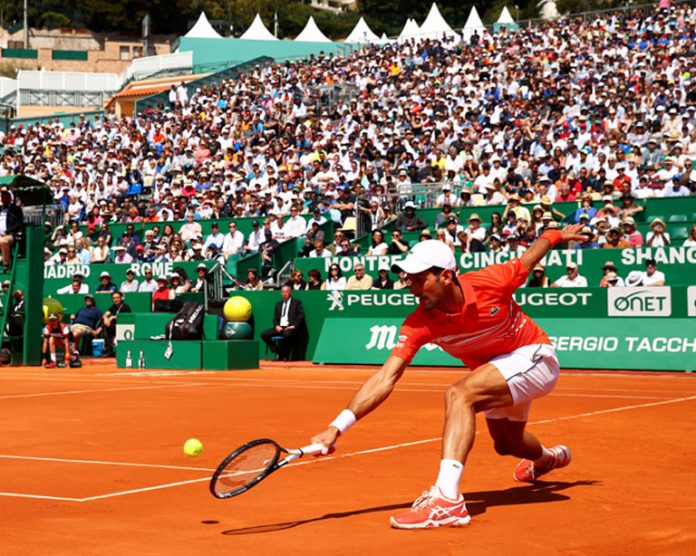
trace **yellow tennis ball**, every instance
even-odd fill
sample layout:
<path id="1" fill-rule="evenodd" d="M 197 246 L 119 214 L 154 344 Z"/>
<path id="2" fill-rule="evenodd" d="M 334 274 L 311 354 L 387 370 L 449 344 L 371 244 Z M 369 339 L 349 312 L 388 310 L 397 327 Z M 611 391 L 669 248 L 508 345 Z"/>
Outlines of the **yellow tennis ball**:
<path id="1" fill-rule="evenodd" d="M 194 457 L 199 456 L 203 449 L 202 443 L 196 438 L 192 438 L 187 440 L 184 445 L 183 450 L 186 455 L 190 457 Z"/>

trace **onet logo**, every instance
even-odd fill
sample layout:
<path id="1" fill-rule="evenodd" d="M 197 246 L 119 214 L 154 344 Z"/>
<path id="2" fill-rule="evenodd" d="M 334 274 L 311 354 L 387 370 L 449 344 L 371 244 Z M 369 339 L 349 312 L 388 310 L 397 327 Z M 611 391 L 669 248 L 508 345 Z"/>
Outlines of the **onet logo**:
<path id="1" fill-rule="evenodd" d="M 638 289 L 634 288 L 611 288 L 607 291 L 608 299 L 608 312 L 609 316 L 671 316 L 671 292 L 669 287 L 655 287 Z"/>

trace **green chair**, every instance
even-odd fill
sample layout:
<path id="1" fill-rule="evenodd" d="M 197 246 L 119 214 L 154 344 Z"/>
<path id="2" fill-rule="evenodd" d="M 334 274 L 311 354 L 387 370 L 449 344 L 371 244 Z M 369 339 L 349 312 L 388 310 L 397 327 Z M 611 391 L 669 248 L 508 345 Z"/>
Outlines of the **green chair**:
<path id="1" fill-rule="evenodd" d="M 665 221 L 665 217 L 661 215 L 649 215 L 646 220 L 650 224 L 653 220 L 658 219 L 662 220 L 663 222 Z"/>
<path id="2" fill-rule="evenodd" d="M 669 216 L 668 222 L 672 223 L 676 223 L 687 222 L 687 216 L 684 214 L 673 214 Z"/>
<path id="3" fill-rule="evenodd" d="M 679 226 L 674 228 L 669 231 L 671 239 L 676 240 L 683 240 L 687 238 L 689 232 L 687 227 L 683 226 Z"/>

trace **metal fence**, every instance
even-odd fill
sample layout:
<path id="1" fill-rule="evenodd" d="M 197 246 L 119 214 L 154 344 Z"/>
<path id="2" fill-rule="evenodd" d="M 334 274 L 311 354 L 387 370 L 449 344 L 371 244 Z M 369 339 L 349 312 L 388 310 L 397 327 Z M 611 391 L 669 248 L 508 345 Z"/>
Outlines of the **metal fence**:
<path id="1" fill-rule="evenodd" d="M 65 210 L 62 204 L 51 204 L 53 205 L 39 206 L 33 206 L 23 207 L 24 220 L 26 224 L 39 225 L 37 226 L 43 225 L 46 221 L 50 222 L 54 229 L 58 226 L 64 224 L 65 222 L 64 218 Z"/>

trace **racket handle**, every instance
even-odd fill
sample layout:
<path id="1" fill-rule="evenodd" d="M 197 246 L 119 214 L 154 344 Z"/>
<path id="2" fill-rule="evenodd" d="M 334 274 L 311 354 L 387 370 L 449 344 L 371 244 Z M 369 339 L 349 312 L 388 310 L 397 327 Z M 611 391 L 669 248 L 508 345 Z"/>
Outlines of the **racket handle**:
<path id="1" fill-rule="evenodd" d="M 315 443 L 310 445 L 300 448 L 301 453 L 304 455 L 314 455 L 319 454 L 328 449 L 324 445 L 320 443 Z"/>

